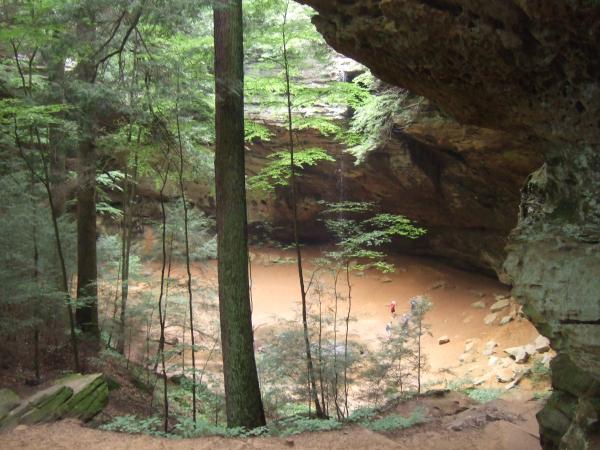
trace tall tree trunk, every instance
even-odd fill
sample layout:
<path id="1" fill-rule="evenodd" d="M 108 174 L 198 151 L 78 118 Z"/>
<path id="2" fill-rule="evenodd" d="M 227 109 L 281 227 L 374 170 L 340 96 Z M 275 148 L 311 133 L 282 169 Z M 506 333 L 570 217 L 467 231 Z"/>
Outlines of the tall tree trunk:
<path id="1" fill-rule="evenodd" d="M 96 153 L 92 127 L 84 123 L 83 134 L 78 150 L 78 173 L 79 183 L 77 197 L 77 300 L 76 318 L 77 324 L 90 341 L 97 341 L 99 337 L 97 299 L 97 266 L 96 243 L 96 205 L 95 192 L 96 188 L 95 175 Z"/>
<path id="2" fill-rule="evenodd" d="M 243 86 L 243 35 L 242 0 L 217 0 L 214 5 L 215 77 L 216 87 L 216 137 L 215 170 L 217 211 L 219 303 L 227 419 L 228 426 L 253 428 L 265 425 L 265 416 L 260 392 L 254 352 L 254 344 L 249 293 L 247 233 L 247 220 L 245 184 Z"/>
<path id="3" fill-rule="evenodd" d="M 130 268 L 129 264 L 133 234 L 133 204 L 137 184 L 138 168 L 138 147 L 136 146 L 132 179 L 129 179 L 129 171 L 126 172 L 124 198 L 124 215 L 122 225 L 122 243 L 121 266 L 121 304 L 120 311 L 119 330 L 117 334 L 117 342 L 116 349 L 119 353 L 124 354 L 125 340 L 125 333 L 127 306 L 129 287 L 129 278 Z M 138 133 L 138 140 L 137 144 L 139 145 L 140 136 Z"/>
<path id="4" fill-rule="evenodd" d="M 284 19 L 282 30 L 284 72 L 285 76 L 287 105 L 290 163 L 290 179 L 294 242 L 297 256 L 297 267 L 300 287 L 301 299 L 303 329 L 309 390 L 309 396 L 314 403 L 316 416 L 320 418 L 324 417 L 323 411 L 319 401 L 314 372 L 308 328 L 307 315 L 307 297 L 303 274 L 302 255 L 299 240 L 298 225 L 297 202 L 297 195 L 295 171 L 294 156 L 294 145 L 291 92 L 289 64 L 288 59 L 286 30 L 289 1 L 286 4 Z"/>
<path id="5" fill-rule="evenodd" d="M 79 122 L 80 134 L 77 154 L 78 158 L 77 223 L 77 298 L 76 321 L 91 349 L 95 350 L 99 341 L 97 295 L 96 214 L 96 152 L 94 112 L 90 107 L 84 107 L 79 116 Z M 81 82 L 92 84 L 95 77 L 96 65 L 89 59 L 89 55 L 82 55 L 82 60 L 77 67 L 77 77 Z M 93 44 L 95 36 L 94 18 L 86 17 L 80 17 L 77 29 L 81 42 Z"/>

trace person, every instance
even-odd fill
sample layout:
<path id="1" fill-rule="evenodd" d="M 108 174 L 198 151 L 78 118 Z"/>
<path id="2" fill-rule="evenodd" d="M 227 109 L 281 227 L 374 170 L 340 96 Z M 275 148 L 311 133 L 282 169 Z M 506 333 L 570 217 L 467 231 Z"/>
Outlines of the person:
<path id="1" fill-rule="evenodd" d="M 389 340 L 391 338 L 392 330 L 392 323 L 391 321 L 387 323 L 385 328 L 386 332 L 386 334 Z"/>
<path id="2" fill-rule="evenodd" d="M 390 309 L 390 313 L 394 318 L 396 315 L 396 303 L 397 302 L 393 301 L 388 305 Z"/>

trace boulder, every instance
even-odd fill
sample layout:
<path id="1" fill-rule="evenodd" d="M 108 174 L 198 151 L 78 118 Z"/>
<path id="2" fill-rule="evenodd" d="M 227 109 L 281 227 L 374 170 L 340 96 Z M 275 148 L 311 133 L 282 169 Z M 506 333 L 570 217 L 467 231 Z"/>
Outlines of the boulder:
<path id="1" fill-rule="evenodd" d="M 496 302 L 490 307 L 490 311 L 493 312 L 498 312 L 509 307 L 510 305 L 510 300 L 508 299 L 501 299 Z"/>
<path id="2" fill-rule="evenodd" d="M 7 414 L 0 418 L 0 430 L 12 428 L 20 424 L 27 425 L 48 422 L 61 418 L 76 418 L 86 421 L 90 420 L 104 408 L 108 401 L 108 386 L 103 374 L 94 374 L 88 375 L 74 374 L 58 380 L 51 386 L 40 391 L 28 398 L 18 402 L 16 406 L 13 395 L 12 407 Z"/>
<path id="3" fill-rule="evenodd" d="M 516 347 L 508 348 L 504 350 L 512 359 L 514 359 L 517 364 L 523 364 L 527 362 L 530 356 L 530 354 L 525 347 L 521 346 L 522 347 Z"/>
<path id="4" fill-rule="evenodd" d="M 533 344 L 537 353 L 544 353 L 549 351 L 550 349 L 550 343 L 549 339 L 541 335 L 540 335 L 535 339 L 534 344 Z"/>
<path id="5" fill-rule="evenodd" d="M 500 325 L 505 325 L 509 323 L 513 320 L 513 316 L 511 315 L 507 315 L 503 317 L 502 318 L 500 321 Z"/>
<path id="6" fill-rule="evenodd" d="M 438 340 L 438 344 L 441 345 L 446 344 L 450 342 L 450 340 L 448 336 L 444 335 L 445 336 L 441 336 Z"/>

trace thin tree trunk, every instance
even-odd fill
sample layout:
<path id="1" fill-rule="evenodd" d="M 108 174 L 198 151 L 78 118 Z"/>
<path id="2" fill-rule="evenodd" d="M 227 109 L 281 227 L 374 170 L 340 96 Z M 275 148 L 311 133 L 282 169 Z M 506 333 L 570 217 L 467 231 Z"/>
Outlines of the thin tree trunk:
<path id="1" fill-rule="evenodd" d="M 418 386 L 417 393 L 420 394 L 421 392 L 421 344 L 422 326 L 422 322 L 421 318 L 419 318 L 418 329 L 418 333 L 417 352 L 418 350 L 417 359 L 417 382 Z"/>
<path id="2" fill-rule="evenodd" d="M 124 337 L 126 322 L 127 306 L 129 287 L 130 263 L 130 258 L 133 235 L 133 203 L 137 181 L 138 169 L 138 151 L 136 146 L 134 160 L 133 175 L 130 181 L 127 171 L 125 181 L 126 187 L 124 195 L 125 204 L 122 228 L 122 244 L 121 267 L 121 303 L 119 327 L 117 346 L 117 351 L 122 354 L 124 349 Z M 139 143 L 139 133 L 138 135 L 138 145 Z"/>
<path id="3" fill-rule="evenodd" d="M 320 286 L 317 291 L 319 308 L 319 320 L 318 343 L 318 353 L 319 375 L 319 379 L 321 399 L 321 403 L 323 411 L 326 416 L 328 415 L 328 409 L 325 400 L 324 390 L 323 369 L 322 344 L 322 292 Z"/>
<path id="4" fill-rule="evenodd" d="M 347 315 L 345 320 L 346 328 L 345 332 L 344 353 L 344 393 L 345 397 L 344 402 L 345 412 L 346 418 L 348 415 L 348 385 L 347 380 L 348 358 L 348 346 L 349 324 L 351 312 L 352 304 L 352 289 L 350 279 L 350 274 L 349 261 L 346 261 L 345 267 L 346 275 L 346 280 L 348 291 L 348 306 Z"/>
<path id="5" fill-rule="evenodd" d="M 297 196 L 294 159 L 294 145 L 291 92 L 289 66 L 287 48 L 286 26 L 289 0 L 286 5 L 282 30 L 284 72 L 285 76 L 287 105 L 290 163 L 290 179 L 294 242 L 296 250 L 297 260 L 297 265 L 301 296 L 303 329 L 306 357 L 307 372 L 309 384 L 309 395 L 314 403 L 316 416 L 320 418 L 324 417 L 323 411 L 320 404 L 317 390 L 312 359 L 307 318 L 307 298 L 304 282 L 301 248 L 300 247 L 298 229 Z"/>
<path id="6" fill-rule="evenodd" d="M 14 119 L 14 132 L 15 142 L 19 150 L 21 157 L 26 164 L 31 174 L 40 180 L 46 191 L 50 209 L 55 241 L 61 274 L 61 287 L 65 297 L 70 328 L 70 333 L 74 362 L 75 371 L 79 372 L 81 368 L 79 358 L 79 349 L 78 340 L 76 332 L 74 312 L 72 306 L 72 300 L 69 290 L 68 277 L 66 268 L 66 264 L 62 248 L 61 237 L 52 193 L 50 185 L 50 176 L 48 162 L 40 145 L 39 149 L 42 162 L 43 172 L 43 176 L 39 176 L 24 152 L 22 144 L 18 134 L 18 126 L 16 116 Z"/>
<path id="7" fill-rule="evenodd" d="M 165 207 L 164 192 L 168 179 L 169 174 L 170 162 L 167 162 L 167 166 L 164 177 L 162 177 L 162 183 L 160 191 L 160 200 L 162 224 L 162 232 L 161 236 L 162 250 L 162 263 L 161 268 L 160 291 L 158 304 L 160 328 L 159 348 L 158 350 L 162 365 L 164 413 L 164 431 L 168 432 L 169 405 L 168 400 L 168 389 L 164 351 L 165 341 L 166 307 L 163 311 L 163 304 L 165 289 L 165 272 L 167 264 L 166 237 L 167 220 Z M 156 365 L 154 370 L 156 372 Z"/>
<path id="8" fill-rule="evenodd" d="M 36 287 L 36 290 L 39 289 L 39 252 L 37 238 L 37 218 L 36 209 L 34 201 L 34 188 L 35 184 L 34 175 L 31 173 L 31 195 L 32 217 L 32 232 L 33 254 L 33 276 Z M 38 309 L 40 305 L 34 305 L 33 311 L 34 331 L 33 329 L 34 358 L 33 363 L 36 383 L 40 381 L 40 366 L 39 343 L 39 324 Z"/>
<path id="9" fill-rule="evenodd" d="M 265 416 L 260 391 L 254 353 L 254 343 L 249 295 L 247 227 L 247 217 L 245 187 L 243 86 L 243 35 L 242 0 L 217 0 L 214 5 L 214 18 L 216 109 L 215 119 L 216 127 L 215 172 L 217 210 L 219 303 L 227 421 L 229 427 L 255 428 L 265 425 Z"/>
<path id="10" fill-rule="evenodd" d="M 179 170 L 178 172 L 181 198 L 183 203 L 184 215 L 184 232 L 187 281 L 187 285 L 189 306 L 189 317 L 191 337 L 192 373 L 192 410 L 194 423 L 197 421 L 196 394 L 197 389 L 196 382 L 196 370 L 195 347 L 194 325 L 192 279 L 190 259 L 188 223 L 188 208 L 184 184 L 184 161 L 183 148 L 179 118 L 178 99 L 177 97 L 176 112 L 176 118 L 177 134 L 179 149 Z M 179 97 L 179 77 L 177 83 L 177 94 Z"/>
<path id="11" fill-rule="evenodd" d="M 334 330 L 333 345 L 334 369 L 333 397 L 335 408 L 336 406 L 336 412 L 338 419 L 342 419 L 341 409 L 339 405 L 339 394 L 338 390 L 339 380 L 338 368 L 337 359 L 337 338 L 338 304 L 338 299 L 339 295 L 337 289 L 339 271 L 336 267 L 334 274 L 334 315 L 333 326 Z"/>

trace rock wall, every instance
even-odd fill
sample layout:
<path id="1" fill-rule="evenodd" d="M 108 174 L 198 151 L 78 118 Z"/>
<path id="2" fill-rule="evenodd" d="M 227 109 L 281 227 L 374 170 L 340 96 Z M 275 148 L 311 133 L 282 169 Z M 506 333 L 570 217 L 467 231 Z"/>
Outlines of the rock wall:
<path id="1" fill-rule="evenodd" d="M 500 268 L 505 257 L 504 249 L 508 235 L 516 224 L 520 189 L 529 173 L 541 164 L 541 158 L 531 143 L 500 131 L 460 125 L 455 121 L 440 114 L 436 109 L 425 105 L 409 124 L 396 123 L 387 141 L 358 164 L 353 157 L 345 152 L 345 147 L 310 129 L 299 134 L 300 145 L 308 147 L 321 146 L 336 158 L 336 163 L 322 163 L 303 172 L 299 179 L 301 237 L 304 241 L 325 242 L 331 238 L 320 221 L 321 201 L 334 202 L 344 200 L 375 202 L 382 211 L 405 215 L 428 229 L 427 235 L 415 241 L 399 240 L 394 243 L 394 250 L 445 258 L 453 264 L 493 273 Z M 291 214 L 287 189 L 279 189 L 274 196 L 255 192 L 249 192 L 249 220 L 251 226 L 259 227 L 266 223 L 273 225 L 270 235 L 282 240 L 291 239 Z M 273 127 L 275 135 L 271 141 L 255 143 L 248 148 L 247 169 L 249 175 L 254 175 L 268 162 L 267 155 L 285 147 L 286 133 Z M 482 159 L 481 154 L 491 155 Z"/>
<path id="2" fill-rule="evenodd" d="M 554 394 L 539 416 L 543 448 L 600 448 L 600 440 L 600 170 L 600 7 L 595 0 L 510 0 L 499 2 L 476 0 L 301 0 L 319 11 L 313 21 L 330 44 L 339 51 L 367 65 L 379 78 L 429 98 L 461 122 L 503 131 L 532 142 L 546 161 L 545 165 L 531 175 L 523 191 L 518 225 L 511 234 L 503 278 L 513 285 L 515 294 L 538 329 L 549 338 L 558 355 L 552 366 Z M 482 153 L 480 158 L 487 159 L 494 155 Z"/>

